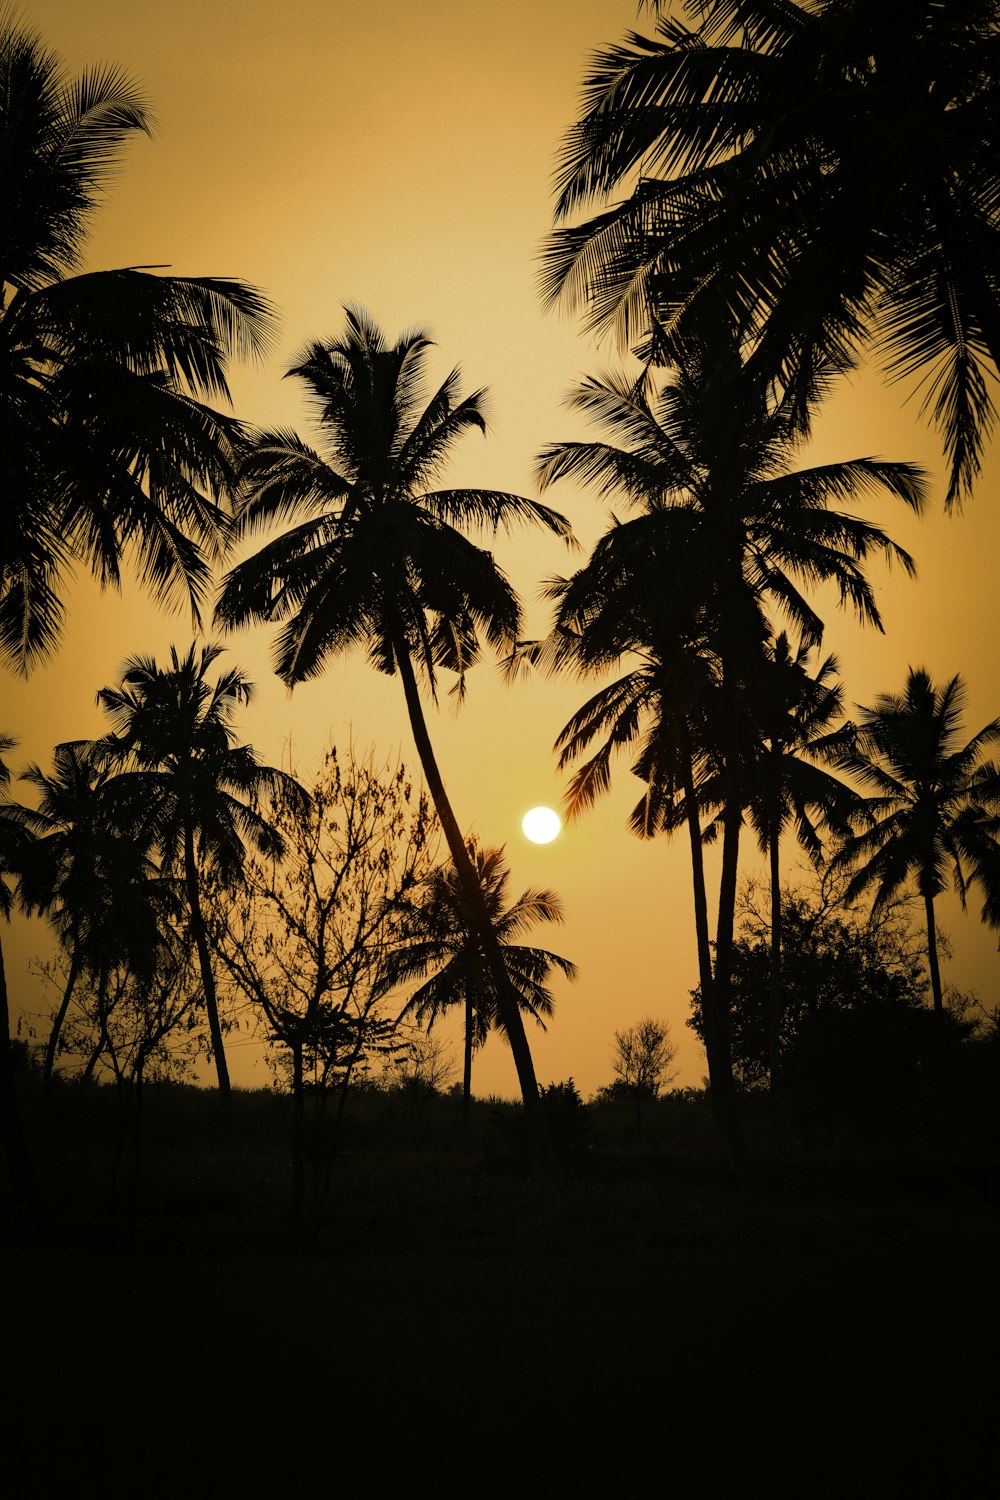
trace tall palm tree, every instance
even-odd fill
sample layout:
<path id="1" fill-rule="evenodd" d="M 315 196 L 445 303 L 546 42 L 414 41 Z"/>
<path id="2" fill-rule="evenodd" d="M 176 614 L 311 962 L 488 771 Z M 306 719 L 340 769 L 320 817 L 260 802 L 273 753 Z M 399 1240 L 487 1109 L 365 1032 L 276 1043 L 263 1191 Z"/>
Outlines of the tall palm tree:
<path id="1" fill-rule="evenodd" d="M 64 616 L 63 588 L 74 567 L 83 564 L 105 585 L 118 586 L 122 561 L 128 556 L 158 600 L 186 598 L 196 614 L 225 534 L 227 508 L 245 430 L 209 403 L 228 402 L 226 371 L 230 355 L 258 355 L 267 345 L 271 311 L 260 293 L 239 281 L 163 276 L 144 266 L 80 273 L 89 220 L 118 164 L 123 145 L 137 132 L 151 133 L 151 115 L 135 84 L 116 67 L 100 67 L 73 80 L 51 52 L 8 11 L 0 19 L 0 250 L 0 428 L 3 434 L 6 509 L 0 548 L 0 660 L 23 673 L 54 648 Z"/>
<path id="2" fill-rule="evenodd" d="M 801 391 L 817 359 L 836 359 L 863 346 L 874 351 L 892 377 L 922 376 L 925 401 L 943 431 L 950 463 L 949 505 L 970 492 L 995 412 L 989 384 L 1000 367 L 1000 285 L 996 272 L 1000 234 L 1000 6 L 996 0 L 917 0 L 902 6 L 846 0 L 686 0 L 682 7 L 650 5 L 659 13 L 655 39 L 635 34 L 596 55 L 586 81 L 581 116 L 565 137 L 558 172 L 557 218 L 567 219 L 592 200 L 619 199 L 587 220 L 556 231 L 545 252 L 545 295 L 586 306 L 591 325 L 614 329 L 627 344 L 655 329 L 654 345 L 669 351 L 672 330 L 723 306 L 754 346 L 763 373 Z"/>
<path id="3" fill-rule="evenodd" d="M 36 1195 L 35 1181 L 25 1139 L 15 1086 L 8 992 L 2 945 L 0 941 L 0 1135 L 13 1192 L 20 1202 L 30 1202 Z M 33 839 L 37 830 L 37 821 L 32 811 L 12 801 L 10 797 L 10 771 L 5 757 L 18 743 L 9 735 L 0 733 L 0 920 L 9 921 L 15 895 L 7 879 L 20 877 Z"/>
<path id="4" fill-rule="evenodd" d="M 509 1039 L 540 1165 L 547 1154 L 543 1118 L 528 1044 L 481 890 L 432 748 L 418 685 L 419 674 L 434 700 L 440 668 L 456 673 L 458 691 L 480 653 L 480 638 L 497 648 L 516 642 L 522 615 L 516 595 L 491 553 L 469 540 L 458 527 L 498 529 L 527 521 L 569 538 L 569 522 L 549 508 L 517 495 L 488 490 L 433 488 L 458 438 L 470 429 L 486 430 L 482 390 L 462 398 L 456 369 L 427 400 L 422 384 L 429 339 L 414 331 L 390 345 L 366 312 L 348 308 L 346 334 L 337 341 L 310 344 L 289 372 L 306 385 L 327 447 L 320 452 L 290 432 L 265 433 L 243 467 L 236 535 L 242 539 L 276 523 L 295 523 L 227 574 L 215 615 L 226 628 L 254 621 L 284 621 L 275 652 L 276 673 L 290 686 L 319 674 L 331 660 L 361 646 L 379 672 L 400 677 L 420 764 L 480 940 L 492 963 L 504 1028 Z"/>
<path id="5" fill-rule="evenodd" d="M 212 871 L 225 886 L 239 880 L 246 842 L 263 853 L 278 856 L 284 845 L 267 812 L 267 804 L 279 794 L 294 806 L 307 802 L 307 795 L 287 773 L 259 763 L 251 746 L 236 743 L 233 716 L 252 696 L 252 685 L 237 667 L 220 673 L 212 683 L 208 672 L 222 653 L 217 645 L 192 646 L 183 659 L 173 647 L 169 667 L 163 668 L 150 658 L 132 657 L 124 664 L 120 684 L 100 690 L 97 699 L 111 719 L 112 732 L 94 744 L 94 755 L 114 775 L 108 784 L 108 813 L 120 826 L 141 828 L 141 835 L 158 852 L 164 874 L 177 873 L 183 884 L 191 935 L 198 957 L 205 1007 L 220 1093 L 228 1102 L 230 1083 L 218 1006 L 217 991 L 201 894 L 202 872 Z"/>
<path id="6" fill-rule="evenodd" d="M 400 1018 L 410 1015 L 429 1030 L 437 1019 L 456 1005 L 464 1006 L 463 1093 L 463 1143 L 469 1144 L 473 1052 L 484 1044 L 492 1028 L 503 1026 L 489 957 L 469 916 L 463 887 L 453 866 L 443 866 L 432 873 L 419 891 L 400 905 L 405 942 L 388 954 L 379 988 L 386 991 L 418 978 L 425 979 L 405 1004 Z M 510 874 L 502 848 L 482 849 L 472 837 L 466 844 L 519 1009 L 541 1024 L 553 1013 L 552 996 L 544 981 L 555 968 L 572 980 L 577 972 L 573 963 L 555 953 L 511 941 L 537 922 L 562 922 L 562 904 L 554 891 L 527 889 L 509 906 L 507 896 Z"/>
<path id="7" fill-rule="evenodd" d="M 756 685 L 774 608 L 790 619 L 807 642 L 819 640 L 823 624 L 802 592 L 803 587 L 831 581 L 863 621 L 881 628 L 877 604 L 863 565 L 878 554 L 912 571 L 912 561 L 879 527 L 833 508 L 836 501 L 884 489 L 918 509 L 923 497 L 923 475 L 912 465 L 864 458 L 813 468 L 792 467 L 803 432 L 791 400 L 769 398 L 745 365 L 733 340 L 686 340 L 682 361 L 654 401 L 644 386 L 613 377 L 587 380 L 575 390 L 570 403 L 600 422 L 612 441 L 551 444 L 539 457 L 538 477 L 542 487 L 571 476 L 623 500 L 635 514 L 601 539 L 590 563 L 573 578 L 557 583 L 556 655 L 560 633 L 595 637 L 598 657 L 640 649 L 650 650 L 657 672 L 667 666 L 682 687 L 684 712 L 700 702 L 700 720 L 688 723 L 688 761 L 697 733 L 711 761 L 723 841 L 714 974 L 709 990 L 715 1012 L 709 1071 L 724 1109 L 732 1087 L 727 1044 L 728 986 L 747 764 L 756 755 Z M 685 655 L 702 657 L 701 689 L 695 697 L 676 664 Z M 684 815 L 697 843 L 692 817 L 658 794 L 660 827 L 676 827 Z M 663 761 L 653 757 L 643 768 L 663 780 Z M 821 393 L 826 377 L 814 381 L 814 399 Z"/>
<path id="8" fill-rule="evenodd" d="M 876 912 L 912 880 L 924 902 L 933 1008 L 941 1023 L 943 1006 L 934 900 L 946 889 L 949 876 L 964 906 L 968 881 L 997 868 L 996 815 L 1000 808 L 1000 767 L 982 759 L 990 747 L 1000 743 L 1000 718 L 987 724 L 965 744 L 961 744 L 961 720 L 967 692 L 958 674 L 936 690 L 926 670 L 910 668 L 903 693 L 879 695 L 872 707 L 862 708 L 854 748 L 841 762 L 871 794 L 863 803 L 863 826 L 844 842 L 833 863 L 854 872 L 845 892 L 849 901 L 874 888 Z"/>
<path id="9" fill-rule="evenodd" d="M 780 842 L 785 831 L 793 826 L 799 844 L 816 865 L 823 859 L 822 833 L 827 829 L 846 834 L 857 800 L 856 793 L 831 770 L 845 751 L 851 731 L 841 724 L 843 693 L 836 679 L 838 664 L 834 655 L 824 659 L 811 674 L 808 667 L 811 648 L 801 644 L 795 651 L 783 631 L 766 647 L 757 700 L 759 738 L 748 776 L 748 815 L 760 848 L 768 857 L 770 882 L 769 1064 L 772 1087 L 778 1082 L 783 1015 L 781 972 L 782 944 L 782 912 Z"/>

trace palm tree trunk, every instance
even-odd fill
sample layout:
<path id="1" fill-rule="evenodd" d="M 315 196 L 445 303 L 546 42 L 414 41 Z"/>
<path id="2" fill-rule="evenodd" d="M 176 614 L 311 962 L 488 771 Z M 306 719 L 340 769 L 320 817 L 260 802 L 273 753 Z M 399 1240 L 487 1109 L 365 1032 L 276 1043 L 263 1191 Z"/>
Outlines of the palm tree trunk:
<path id="1" fill-rule="evenodd" d="M 10 1032 L 8 995 L 2 947 L 0 944 L 0 1128 L 8 1175 L 15 1200 L 21 1203 L 31 1203 L 37 1199 L 37 1190 L 26 1142 L 17 1098 Z"/>
<path id="2" fill-rule="evenodd" d="M 733 1076 L 731 1046 L 731 1000 L 730 987 L 742 806 L 730 792 L 723 813 L 723 841 L 713 993 L 716 1029 L 717 1079 L 711 1080 L 719 1125 L 727 1142 L 734 1165 L 739 1166 L 746 1160 L 746 1148 Z"/>
<path id="3" fill-rule="evenodd" d="M 782 908 L 780 884 L 779 835 L 776 820 L 772 820 L 768 838 L 770 869 L 770 957 L 769 980 L 768 1041 L 770 1086 L 773 1092 L 780 1084 L 781 1038 L 783 1018 L 783 996 L 781 966 L 782 932 Z"/>
<path id="4" fill-rule="evenodd" d="M 516 995 L 511 985 L 482 891 L 444 785 L 433 751 L 411 662 L 407 650 L 397 645 L 395 649 L 396 663 L 402 679 L 412 732 L 425 779 L 471 916 L 485 955 L 496 994 L 500 1020 L 507 1035 L 518 1076 L 525 1112 L 533 1167 L 540 1175 L 556 1175 L 557 1166 L 545 1120 L 533 1065 Z"/>
<path id="5" fill-rule="evenodd" d="M 216 1067 L 219 1091 L 224 1107 L 228 1108 L 231 1095 L 231 1086 L 225 1055 L 217 1002 L 217 994 L 204 919 L 200 904 L 193 826 L 188 817 L 184 827 L 185 877 L 191 926 L 198 955 L 213 1056 Z"/>
<path id="6" fill-rule="evenodd" d="M 473 1048 L 473 1006 L 471 996 L 467 994 L 465 1004 L 465 1023 L 463 1075 L 462 1124 L 461 1137 L 463 1150 L 468 1152 L 470 1136 L 472 1056 Z"/>
<path id="7" fill-rule="evenodd" d="M 62 1000 L 52 1026 L 43 1061 L 42 1077 L 44 1094 L 48 1094 L 51 1083 L 58 1043 L 79 974 L 82 966 L 80 952 L 79 936 L 74 937 L 70 969 Z"/>
<path id="8" fill-rule="evenodd" d="M 943 1024 L 943 993 L 940 974 L 934 905 L 934 897 L 926 894 L 924 898 L 925 906 L 928 946 L 928 958 L 934 1011 L 939 1034 Z"/>
<path id="9" fill-rule="evenodd" d="M 706 881 L 705 877 L 701 825 L 694 782 L 693 761 L 690 746 L 690 739 L 686 727 L 682 731 L 681 747 L 683 756 L 682 781 L 691 853 L 696 939 L 705 1034 L 705 1041 L 710 1083 L 718 1067 L 717 1034 Z"/>

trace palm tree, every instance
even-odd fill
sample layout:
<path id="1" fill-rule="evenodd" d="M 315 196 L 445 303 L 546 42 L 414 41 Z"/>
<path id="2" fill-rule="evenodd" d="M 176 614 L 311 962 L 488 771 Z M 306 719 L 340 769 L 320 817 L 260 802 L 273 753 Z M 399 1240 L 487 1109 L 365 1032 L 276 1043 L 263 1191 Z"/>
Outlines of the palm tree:
<path id="1" fill-rule="evenodd" d="M 3 429 L 6 511 L 0 550 L 0 659 L 24 673 L 57 643 L 64 614 L 63 585 L 81 563 L 105 585 L 118 586 L 123 559 L 130 558 L 158 600 L 185 598 L 196 615 L 228 524 L 226 503 L 244 436 L 243 426 L 208 403 L 229 400 L 226 373 L 229 355 L 258 355 L 266 347 L 272 314 L 262 294 L 239 281 L 163 276 L 141 266 L 80 274 L 88 222 L 118 164 L 122 145 L 137 132 L 151 133 L 151 116 L 135 84 L 115 67 L 99 68 L 72 80 L 55 56 L 8 12 L 0 20 L 0 196 L 6 208 L 0 227 L 0 423 Z"/>
<path id="2" fill-rule="evenodd" d="M 419 672 L 434 700 L 440 668 L 455 672 L 461 694 L 466 673 L 479 657 L 481 636 L 496 649 L 516 641 L 522 613 L 515 593 L 491 554 L 465 537 L 458 526 L 500 528 L 530 521 L 569 539 L 569 523 L 553 510 L 520 496 L 488 490 L 432 489 L 457 439 L 471 428 L 485 431 L 482 390 L 462 398 L 456 369 L 427 401 L 421 384 L 429 340 L 415 331 L 390 345 L 365 311 L 347 309 L 347 334 L 338 341 L 310 344 L 289 372 L 306 384 L 328 446 L 323 454 L 288 432 L 265 433 L 243 467 L 237 537 L 244 538 L 278 521 L 295 523 L 227 574 L 215 616 L 227 628 L 253 621 L 285 621 L 275 652 L 276 673 L 290 686 L 319 674 L 331 659 L 363 646 L 376 669 L 401 680 L 417 754 L 480 940 L 490 958 L 504 1028 L 509 1038 L 540 1168 L 550 1159 L 530 1050 L 479 884 L 434 755 L 418 687 Z"/>
<path id="3" fill-rule="evenodd" d="M 783 631 L 766 648 L 757 702 L 759 739 L 748 777 L 748 815 L 762 851 L 768 856 L 770 881 L 769 1065 L 772 1088 L 778 1082 L 783 1015 L 781 971 L 782 941 L 782 915 L 780 839 L 791 825 L 802 848 L 817 866 L 823 859 L 822 833 L 825 827 L 846 834 L 858 796 L 829 769 L 844 753 L 851 730 L 834 723 L 842 717 L 842 690 L 834 680 L 839 669 L 835 656 L 827 656 L 811 675 L 809 667 L 810 648 L 801 644 L 795 651 Z"/>
<path id="4" fill-rule="evenodd" d="M 384 992 L 417 978 L 425 979 L 404 1006 L 399 1019 L 411 1015 L 429 1030 L 437 1019 L 455 1005 L 464 1006 L 463 1103 L 463 1145 L 469 1144 L 473 1052 L 484 1044 L 491 1029 L 503 1026 L 490 959 L 470 918 L 463 887 L 453 865 L 434 870 L 417 893 L 400 906 L 405 942 L 388 954 L 379 987 Z M 506 904 L 510 873 L 502 849 L 481 849 L 471 837 L 466 845 L 502 955 L 509 983 L 517 997 L 518 1008 L 541 1024 L 554 1012 L 551 994 L 544 981 L 555 967 L 572 980 L 576 973 L 575 964 L 555 953 L 511 941 L 536 922 L 562 922 L 564 913 L 558 896 L 550 890 L 527 889 L 510 905 Z"/>
<path id="5" fill-rule="evenodd" d="M 1000 367 L 1000 285 L 997 280 L 1000 88 L 1000 7 L 995 0 L 877 5 L 865 0 L 686 0 L 691 26 L 660 4 L 656 39 L 636 35 L 597 54 L 586 82 L 581 117 L 565 137 L 558 173 L 557 218 L 567 219 L 589 201 L 619 197 L 591 218 L 556 231 L 546 250 L 544 286 L 548 299 L 586 305 L 591 326 L 614 330 L 626 344 L 654 329 L 654 347 L 669 353 L 673 330 L 723 306 L 754 347 L 762 373 L 804 393 L 817 359 L 841 360 L 850 350 L 872 349 L 892 377 L 923 376 L 925 403 L 943 430 L 950 464 L 949 505 L 970 492 L 994 415 L 989 379 Z"/>
<path id="6" fill-rule="evenodd" d="M 7 1168 L 14 1194 L 20 1202 L 31 1202 L 36 1196 L 35 1181 L 26 1145 L 15 1085 L 8 994 L 2 944 L 0 942 L 0 1131 Z M 10 877 L 18 878 L 22 874 L 26 857 L 37 828 L 36 818 L 31 810 L 11 801 L 9 792 L 10 772 L 5 757 L 18 743 L 8 734 L 0 734 L 0 918 L 8 922 L 13 906 L 13 892 L 7 882 Z"/>
<path id="7" fill-rule="evenodd" d="M 246 842 L 264 854 L 280 856 L 284 843 L 262 805 L 280 794 L 291 805 L 302 805 L 308 797 L 289 774 L 260 764 L 250 746 L 237 744 L 232 722 L 237 709 L 251 701 L 253 686 L 237 667 L 219 674 L 213 684 L 207 674 L 222 652 L 218 645 L 192 646 L 183 658 L 172 648 L 169 668 L 161 668 L 152 658 L 132 657 L 123 665 L 120 685 L 101 689 L 97 699 L 111 719 L 112 731 L 93 746 L 98 762 L 115 773 L 108 785 L 110 816 L 122 827 L 141 827 L 141 836 L 159 851 L 162 872 L 182 878 L 190 930 L 198 957 L 205 1007 L 220 1093 L 228 1103 L 230 1083 L 219 1016 L 216 985 L 200 891 L 202 872 L 211 871 L 226 887 L 239 880 Z"/>
<path id="8" fill-rule="evenodd" d="M 804 430 L 791 400 L 767 398 L 732 342 L 687 340 L 683 359 L 654 402 L 643 387 L 614 377 L 587 380 L 575 390 L 570 403 L 599 421 L 613 441 L 554 444 L 540 455 L 538 475 L 541 487 L 570 476 L 620 498 L 636 513 L 601 539 L 587 568 L 557 584 L 556 656 L 560 634 L 596 639 L 593 663 L 586 646 L 573 648 L 584 665 L 608 665 L 612 656 L 645 649 L 661 681 L 664 668 L 679 684 L 687 728 L 687 768 L 697 745 L 712 767 L 723 842 L 714 975 L 708 992 L 715 1015 L 709 1052 L 710 1075 L 724 1110 L 732 1087 L 728 1056 L 728 984 L 747 765 L 756 756 L 756 686 L 774 607 L 791 619 L 806 642 L 819 640 L 823 624 L 804 596 L 801 587 L 831 581 L 863 621 L 881 628 L 877 604 L 863 564 L 878 553 L 912 571 L 912 561 L 880 528 L 832 507 L 840 499 L 886 489 L 916 509 L 922 504 L 923 478 L 913 465 L 864 458 L 813 468 L 791 467 Z M 690 783 L 680 804 L 674 794 L 684 791 L 658 751 L 643 763 L 656 796 L 647 808 L 648 827 L 676 828 L 684 817 L 697 844 Z M 678 665 L 685 657 L 702 659 L 698 691 Z M 698 936 L 703 983 L 707 976 L 707 942 Z M 571 724 L 564 732 L 566 747 L 583 748 Z M 822 391 L 825 377 L 814 382 L 814 397 Z"/>
<path id="9" fill-rule="evenodd" d="M 167 889 L 150 857 L 149 842 L 137 827 L 114 827 L 108 799 L 109 772 L 98 765 L 91 745 L 78 742 L 57 745 L 50 775 L 33 764 L 20 774 L 40 794 L 36 817 L 36 836 L 22 878 L 22 900 L 29 910 L 46 913 L 55 926 L 68 960 L 67 981 L 48 1036 L 43 1063 L 43 1085 L 49 1089 L 62 1031 L 78 981 L 87 973 L 103 984 L 111 965 L 123 961 L 139 974 L 151 972 L 163 939 L 160 916 Z"/>
<path id="10" fill-rule="evenodd" d="M 845 893 L 849 901 L 874 888 L 874 911 L 879 911 L 913 879 L 924 904 L 933 1006 L 940 1026 L 943 1015 L 943 999 L 934 900 L 947 888 L 948 874 L 964 906 L 969 878 L 982 880 L 987 896 L 991 895 L 985 872 L 997 870 L 996 814 L 1000 808 L 1000 768 L 982 758 L 990 746 L 1000 743 L 1000 718 L 989 722 L 963 746 L 960 725 L 967 692 L 958 674 L 936 690 L 926 670 L 910 668 L 902 695 L 880 695 L 871 708 L 862 708 L 854 747 L 840 762 L 873 794 L 864 800 L 864 826 L 845 841 L 833 864 L 854 871 Z"/>

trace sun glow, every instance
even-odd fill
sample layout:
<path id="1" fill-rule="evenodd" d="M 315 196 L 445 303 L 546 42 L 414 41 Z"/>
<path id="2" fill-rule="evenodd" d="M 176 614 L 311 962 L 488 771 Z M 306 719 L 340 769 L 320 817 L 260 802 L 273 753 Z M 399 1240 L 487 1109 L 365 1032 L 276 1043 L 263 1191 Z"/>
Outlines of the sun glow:
<path id="1" fill-rule="evenodd" d="M 558 814 L 552 809 L 546 806 L 536 806 L 524 814 L 521 825 L 524 835 L 532 842 L 538 844 L 548 844 L 558 836 L 562 827 L 562 822 Z"/>

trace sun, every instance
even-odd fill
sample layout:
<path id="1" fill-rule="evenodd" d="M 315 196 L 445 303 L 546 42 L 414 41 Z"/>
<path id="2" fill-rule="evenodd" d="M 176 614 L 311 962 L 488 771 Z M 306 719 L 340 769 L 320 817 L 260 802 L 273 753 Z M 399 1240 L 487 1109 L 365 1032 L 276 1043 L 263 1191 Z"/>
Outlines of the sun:
<path id="1" fill-rule="evenodd" d="M 562 827 L 562 822 L 558 814 L 552 809 L 546 806 L 536 806 L 526 812 L 522 819 L 521 825 L 524 835 L 532 842 L 538 844 L 548 844 L 558 836 Z"/>

